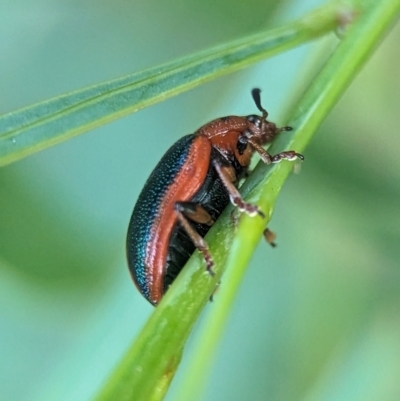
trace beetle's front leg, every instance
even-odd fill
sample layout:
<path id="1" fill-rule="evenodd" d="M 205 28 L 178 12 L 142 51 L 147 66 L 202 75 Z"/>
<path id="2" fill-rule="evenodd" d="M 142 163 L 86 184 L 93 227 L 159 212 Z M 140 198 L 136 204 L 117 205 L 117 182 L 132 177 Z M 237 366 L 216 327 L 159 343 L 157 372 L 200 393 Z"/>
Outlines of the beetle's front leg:
<path id="1" fill-rule="evenodd" d="M 278 163 L 283 160 L 287 160 L 292 161 L 297 159 L 304 160 L 304 156 L 294 151 L 286 151 L 279 153 L 275 155 L 271 155 L 259 144 L 251 138 L 248 138 L 248 142 L 254 149 L 259 154 L 262 161 L 267 164 Z"/>

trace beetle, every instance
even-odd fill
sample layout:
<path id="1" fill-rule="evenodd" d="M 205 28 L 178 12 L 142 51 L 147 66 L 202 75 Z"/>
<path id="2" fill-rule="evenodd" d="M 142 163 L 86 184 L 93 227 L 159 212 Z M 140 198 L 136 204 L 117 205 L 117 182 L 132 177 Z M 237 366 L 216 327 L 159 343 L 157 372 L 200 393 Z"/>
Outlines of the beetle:
<path id="1" fill-rule="evenodd" d="M 252 97 L 261 115 L 229 116 L 216 119 L 198 129 L 195 133 L 187 135 L 178 140 L 165 154 L 152 172 L 139 196 L 130 220 L 127 236 L 127 256 L 129 269 L 134 282 L 140 292 L 152 305 L 157 305 L 196 248 L 203 254 L 207 270 L 213 276 L 213 259 L 203 238 L 226 206 L 230 202 L 241 211 L 251 216 L 265 216 L 258 207 L 243 200 L 237 188 L 238 181 L 247 173 L 253 152 L 257 152 L 264 163 L 269 164 L 285 160 L 305 159 L 302 155 L 293 151 L 285 151 L 272 156 L 261 146 L 272 141 L 279 132 L 292 130 L 287 126 L 278 128 L 274 123 L 267 121 L 268 113 L 261 105 L 260 88 L 252 89 Z"/>

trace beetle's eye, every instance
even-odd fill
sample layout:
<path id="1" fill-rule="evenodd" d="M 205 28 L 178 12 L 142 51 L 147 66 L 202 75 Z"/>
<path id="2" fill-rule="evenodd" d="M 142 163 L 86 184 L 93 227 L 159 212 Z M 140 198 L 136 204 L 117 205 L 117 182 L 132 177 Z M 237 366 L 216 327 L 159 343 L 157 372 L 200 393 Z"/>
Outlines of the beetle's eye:
<path id="1" fill-rule="evenodd" d="M 247 147 L 247 138 L 242 136 L 240 137 L 239 138 L 237 144 L 237 148 L 239 155 L 242 155 L 246 149 Z"/>
<path id="2" fill-rule="evenodd" d="M 261 120 L 260 116 L 256 115 L 250 115 L 245 118 L 251 123 L 258 127 L 262 126 L 261 125 Z"/>

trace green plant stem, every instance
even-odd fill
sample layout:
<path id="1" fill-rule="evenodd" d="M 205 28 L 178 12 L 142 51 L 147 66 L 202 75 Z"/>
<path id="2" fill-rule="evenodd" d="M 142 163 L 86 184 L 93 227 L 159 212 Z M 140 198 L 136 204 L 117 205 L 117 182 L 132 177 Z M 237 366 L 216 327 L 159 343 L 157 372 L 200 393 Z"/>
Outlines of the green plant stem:
<path id="1" fill-rule="evenodd" d="M 226 320 L 230 304 L 247 264 L 264 228 L 265 221 L 255 218 L 241 217 L 236 235 L 231 216 L 232 208 L 228 208 L 212 229 L 207 237 L 216 265 L 216 276 L 211 278 L 204 268 L 204 263 L 197 252 L 173 284 L 160 304 L 155 310 L 134 344 L 128 352 L 96 400 L 157 400 L 162 399 L 179 362 L 185 342 L 196 320 L 224 270 L 228 268 L 229 276 L 225 280 L 217 301 L 211 306 L 214 310 L 212 321 L 207 326 L 207 335 L 203 336 L 210 344 L 199 347 L 199 353 L 205 356 L 210 354 L 214 348 L 223 324 Z M 292 136 L 282 136 L 273 147 L 272 152 L 292 148 L 300 151 L 305 148 L 313 133 L 364 63 L 397 15 L 400 5 L 390 0 L 376 2 L 369 0 L 359 5 L 356 20 L 349 29 L 344 39 L 300 101 L 293 112 L 290 122 L 296 129 Z M 258 167 L 250 180 L 246 183 L 245 190 L 249 195 L 248 200 L 256 202 L 269 217 L 279 191 L 292 168 L 292 163 L 282 163 L 269 169 L 264 166 Z M 200 371 L 206 372 L 206 357 L 202 366 L 196 368 L 197 378 Z M 194 399 L 190 396 L 181 399 Z"/>
<path id="2" fill-rule="evenodd" d="M 116 400 L 157 400 L 162 399 L 165 393 L 178 365 L 185 342 L 196 320 L 207 301 L 220 277 L 231 247 L 234 230 L 233 223 L 228 214 L 233 210 L 228 209 L 210 233 L 210 247 L 216 266 L 216 276 L 212 277 L 205 271 L 203 261 L 199 254 L 195 253 L 187 266 L 178 277 L 160 304 L 155 310 L 134 344 L 128 352 L 98 397 L 97 401 Z M 301 20 L 303 28 L 307 32 L 320 32 L 314 28 L 321 25 L 321 15 L 330 15 L 330 29 L 336 26 L 331 23 L 338 20 L 338 6 L 329 5 L 326 11 L 320 10 Z M 298 35 L 305 37 L 300 28 Z M 316 24 L 313 29 L 309 29 L 314 23 Z"/>
<path id="3" fill-rule="evenodd" d="M 303 151 L 318 127 L 346 89 L 372 53 L 378 43 L 382 40 L 389 28 L 399 16 L 400 8 L 400 1 L 386 0 L 377 2 L 369 0 L 358 4 L 354 23 L 350 26 L 344 38 L 291 112 L 288 124 L 296 129 L 291 139 L 282 136 L 275 142 L 270 151 L 274 154 L 285 149 L 294 149 L 299 152 Z M 227 320 L 234 297 L 242 280 L 245 270 L 265 227 L 265 221 L 243 216 L 231 245 L 227 259 L 224 283 L 213 306 L 212 312 L 204 323 L 204 329 L 187 375 L 179 400 L 196 400 L 199 396 L 207 374 L 210 370 L 210 363 Z M 268 217 L 272 215 L 273 207 L 281 187 L 289 174 L 293 166 L 289 163 L 281 163 L 272 167 L 260 164 L 243 189 L 244 193 L 249 193 L 247 200 L 258 204 Z"/>
<path id="4" fill-rule="evenodd" d="M 317 10 L 301 19 L 276 29 L 261 32 L 199 53 L 164 65 L 67 94 L 0 117 L 0 166 L 13 162 L 48 147 L 129 114 L 190 89 L 200 84 L 249 66 L 261 60 L 321 36 L 335 28 L 338 22 L 337 17 L 340 6 L 334 3 Z"/>

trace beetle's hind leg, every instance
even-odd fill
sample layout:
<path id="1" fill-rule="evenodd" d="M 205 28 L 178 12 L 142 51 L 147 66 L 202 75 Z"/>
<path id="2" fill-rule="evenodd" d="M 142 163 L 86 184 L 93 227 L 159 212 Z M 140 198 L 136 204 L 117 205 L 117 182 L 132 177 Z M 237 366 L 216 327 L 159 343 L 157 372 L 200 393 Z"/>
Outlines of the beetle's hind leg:
<path id="1" fill-rule="evenodd" d="M 176 202 L 175 207 L 180 225 L 200 252 L 202 253 L 206 263 L 207 270 L 213 277 L 215 274 L 212 268 L 214 264 L 206 242 L 201 236 L 193 227 L 188 220 L 189 219 L 197 223 L 204 224 L 211 226 L 214 221 L 207 211 L 199 204 L 191 202 Z"/>
<path id="2" fill-rule="evenodd" d="M 228 192 L 230 197 L 231 203 L 235 206 L 241 211 L 246 213 L 251 216 L 259 215 L 264 218 L 266 217 L 263 212 L 259 209 L 257 205 L 250 204 L 244 201 L 240 193 L 234 184 L 236 180 L 236 175 L 233 167 L 229 166 L 222 165 L 218 160 L 213 160 L 213 164 L 224 186 Z"/>
<path id="3" fill-rule="evenodd" d="M 194 222 L 211 226 L 213 225 L 214 221 L 211 216 L 204 208 L 201 204 L 193 202 L 175 202 L 175 210 L 184 214 L 188 218 Z"/>

